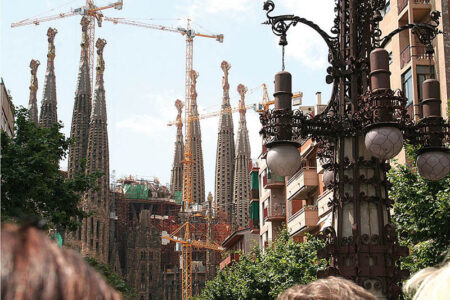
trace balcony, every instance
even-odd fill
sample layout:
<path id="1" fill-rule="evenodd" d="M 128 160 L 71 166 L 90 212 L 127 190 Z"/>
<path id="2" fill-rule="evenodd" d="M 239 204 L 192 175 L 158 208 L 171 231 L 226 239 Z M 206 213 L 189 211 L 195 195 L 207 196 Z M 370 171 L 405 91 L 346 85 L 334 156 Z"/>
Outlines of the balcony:
<path id="1" fill-rule="evenodd" d="M 328 212 L 331 208 L 328 205 L 328 203 L 332 200 L 333 196 L 333 191 L 331 190 L 326 190 L 319 196 L 317 201 L 318 211 L 318 215 L 321 216 Z"/>
<path id="2" fill-rule="evenodd" d="M 294 214 L 288 218 L 288 230 L 291 236 L 299 235 L 297 234 L 301 233 L 302 234 L 315 228 L 319 220 L 318 213 L 318 208 L 315 206 L 305 206 Z"/>
<path id="3" fill-rule="evenodd" d="M 399 15 L 408 4 L 409 0 L 399 0 L 397 5 L 398 7 L 398 13 Z"/>
<path id="4" fill-rule="evenodd" d="M 318 184 L 319 184 L 318 180 L 318 176 L 315 169 L 301 169 L 292 177 L 288 180 L 286 190 L 288 199 L 305 199 L 308 193 L 317 188 Z"/>
<path id="5" fill-rule="evenodd" d="M 285 221 L 286 217 L 286 208 L 285 204 L 279 203 L 271 203 L 268 207 L 264 208 L 264 217 L 265 221 L 276 222 L 280 222 Z"/>
<path id="6" fill-rule="evenodd" d="M 232 265 L 234 261 L 239 261 L 239 257 L 240 258 L 238 253 L 233 253 L 229 255 L 220 263 L 220 270 L 224 269 L 224 268 Z"/>
<path id="7" fill-rule="evenodd" d="M 263 177 L 263 185 L 264 189 L 284 188 L 285 182 L 284 177 L 278 175 L 272 172 L 268 169 L 266 169 L 266 170 Z"/>
<path id="8" fill-rule="evenodd" d="M 410 45 L 408 45 L 401 51 L 400 56 L 400 69 L 404 69 L 402 68 L 411 61 L 411 56 Z"/>

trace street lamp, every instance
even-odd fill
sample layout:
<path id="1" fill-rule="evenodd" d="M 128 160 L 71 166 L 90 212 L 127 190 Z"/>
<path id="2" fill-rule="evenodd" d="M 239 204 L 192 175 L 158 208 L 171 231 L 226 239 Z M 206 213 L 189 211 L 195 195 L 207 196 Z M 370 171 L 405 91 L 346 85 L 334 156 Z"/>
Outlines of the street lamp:
<path id="1" fill-rule="evenodd" d="M 408 255 L 408 249 L 399 245 L 394 228 L 390 223 L 390 208 L 393 202 L 388 198 L 389 183 L 386 174 L 390 167 L 386 161 L 396 156 L 400 151 L 405 141 L 422 146 L 417 161 L 417 167 L 420 174 L 428 179 L 435 180 L 446 176 L 450 170 L 450 160 L 445 144 L 449 134 L 449 126 L 440 115 L 439 83 L 435 79 L 425 80 L 423 88 L 423 118 L 416 123 L 412 121 L 405 108 L 407 100 L 401 91 L 393 91 L 390 86 L 389 57 L 387 51 L 383 49 L 396 33 L 410 29 L 427 48 L 428 55 L 433 53 L 432 40 L 441 32 L 437 29 L 440 14 L 434 10 L 430 16 L 430 24 L 408 24 L 397 29 L 382 38 L 378 23 L 382 20 L 381 13 L 385 5 L 385 0 L 360 1 L 354 0 L 336 0 L 335 19 L 330 35 L 310 20 L 293 15 L 270 16 L 276 5 L 271 0 L 264 2 L 267 18 L 265 24 L 270 25 L 274 34 L 280 37 L 279 44 L 283 47 L 282 72 L 275 74 L 275 108 L 260 115 L 261 133 L 268 148 L 267 163 L 270 169 L 282 176 L 293 176 L 300 166 L 300 156 L 296 142 L 300 139 L 312 138 L 319 146 L 319 157 L 325 162 L 323 179 L 326 187 L 333 190 L 333 196 L 329 204 L 332 209 L 332 225 L 323 230 L 328 245 L 319 252 L 319 256 L 328 260 L 328 267 L 319 273 L 319 277 L 338 275 L 354 280 L 380 298 L 397 299 L 401 291 L 399 283 L 408 276 L 408 272 L 399 268 L 398 261 L 399 257 Z M 327 109 L 313 117 L 291 108 L 291 75 L 284 70 L 284 48 L 287 44 L 287 33 L 290 27 L 301 23 L 314 29 L 322 38 L 329 48 L 329 64 L 327 71 L 326 82 L 333 85 L 331 97 Z"/>

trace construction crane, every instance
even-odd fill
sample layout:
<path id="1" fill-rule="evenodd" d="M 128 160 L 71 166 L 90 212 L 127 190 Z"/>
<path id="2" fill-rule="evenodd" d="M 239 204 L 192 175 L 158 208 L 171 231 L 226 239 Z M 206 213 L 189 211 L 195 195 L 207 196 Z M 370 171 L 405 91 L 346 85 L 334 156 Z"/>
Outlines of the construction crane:
<path id="1" fill-rule="evenodd" d="M 269 110 L 270 105 L 274 104 L 274 100 L 270 100 L 268 94 L 267 88 L 265 82 L 261 85 L 263 88 L 263 98 L 261 103 L 255 103 L 245 105 L 245 110 L 252 109 L 257 112 L 261 112 Z M 207 113 L 192 117 L 193 120 L 200 120 L 215 117 L 225 113 L 234 113 L 239 111 L 240 109 L 239 105 L 234 107 L 226 107 L 228 108 Z M 296 105 L 300 105 L 302 100 L 303 94 L 302 92 L 295 92 L 292 97 L 293 100 Z M 174 121 L 167 122 L 167 126 L 174 126 L 177 122 L 176 120 Z M 181 121 L 184 123 L 184 120 Z"/>
<path id="2" fill-rule="evenodd" d="M 212 35 L 199 33 L 193 30 L 190 25 L 191 21 L 188 17 L 186 28 L 180 27 L 170 27 L 121 18 L 111 18 L 105 17 L 104 20 L 118 24 L 123 24 L 152 29 L 176 33 L 180 34 L 186 38 L 185 85 L 185 119 L 188 123 L 185 127 L 185 136 L 186 140 L 183 164 L 184 164 L 183 173 L 183 195 L 184 211 L 187 215 L 187 222 L 177 230 L 172 233 L 169 238 L 175 239 L 175 235 L 184 228 L 184 240 L 181 241 L 182 247 L 182 300 L 191 298 L 192 294 L 192 247 L 204 248 L 214 250 L 220 250 L 219 245 L 211 243 L 191 240 L 190 231 L 190 207 L 193 202 L 192 195 L 192 166 L 194 162 L 191 147 L 191 143 L 192 123 L 194 119 L 192 112 L 192 97 L 197 97 L 195 90 L 196 80 L 199 74 L 193 70 L 193 42 L 195 37 L 200 37 L 211 38 L 221 43 L 223 42 L 223 34 Z"/>
<path id="3" fill-rule="evenodd" d="M 229 112 L 233 113 L 239 111 L 239 107 L 237 106 L 235 107 L 228 107 L 224 109 L 217 111 L 207 113 L 192 117 L 192 120 L 200 120 L 215 117 L 227 112 L 228 113 Z M 258 110 L 258 103 L 252 103 L 254 104 L 249 104 L 245 106 L 245 109 L 252 109 L 256 111 Z M 172 121 L 167 123 L 167 126 L 171 126 L 176 125 L 177 121 Z M 182 122 L 184 123 L 184 119 Z"/>
<path id="4" fill-rule="evenodd" d="M 94 88 L 93 80 L 94 78 L 94 66 L 95 44 L 95 21 L 97 21 L 98 26 L 102 28 L 102 21 L 104 16 L 101 11 L 111 8 L 121 10 L 123 6 L 123 0 L 117 0 L 116 2 L 108 4 L 104 6 L 99 7 L 94 4 L 94 0 L 86 0 L 85 6 L 74 9 L 68 12 L 64 12 L 56 14 L 38 18 L 28 18 L 18 22 L 12 23 L 11 26 L 12 28 L 21 26 L 32 25 L 32 24 L 37 25 L 41 23 L 77 15 L 85 16 L 89 18 L 89 29 L 88 27 L 89 45 L 88 58 L 90 70 L 91 92 Z"/>

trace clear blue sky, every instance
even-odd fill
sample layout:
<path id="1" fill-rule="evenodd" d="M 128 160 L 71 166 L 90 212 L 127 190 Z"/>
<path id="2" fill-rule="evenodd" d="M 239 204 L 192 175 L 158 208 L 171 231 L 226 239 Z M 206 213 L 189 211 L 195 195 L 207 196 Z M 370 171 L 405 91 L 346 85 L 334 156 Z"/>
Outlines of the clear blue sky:
<path id="1" fill-rule="evenodd" d="M 176 116 L 174 102 L 177 98 L 184 99 L 185 39 L 179 34 L 123 25 L 115 25 L 105 21 L 102 28 L 97 28 L 95 36 L 107 39 L 104 55 L 106 64 L 105 81 L 110 149 L 110 170 L 116 170 L 116 177 L 135 175 L 139 177 L 157 176 L 163 184 L 169 182 L 176 128 L 165 125 Z M 204 33 L 222 33 L 225 37 L 223 45 L 211 39 L 197 37 L 194 42 L 194 69 L 199 72 L 197 88 L 200 113 L 218 110 L 222 99 L 222 78 L 221 61 L 226 60 L 231 64 L 230 77 L 230 92 L 232 105 L 238 105 L 237 85 L 241 83 L 252 89 L 267 82 L 269 94 L 273 94 L 273 76 L 281 67 L 281 50 L 275 37 L 267 25 L 260 25 L 265 19 L 265 12 L 261 9 L 264 1 L 250 0 L 174 0 L 158 1 L 138 0 L 124 0 L 123 10 L 107 9 L 103 15 L 114 17 L 152 19 L 149 23 L 177 26 L 185 26 L 184 22 L 175 19 L 190 17 L 193 21 L 192 26 L 196 31 Z M 84 0 L 17 0 L 11 1 L 3 0 L 1 10 L 1 53 L 0 74 L 11 93 L 15 105 L 27 106 L 30 80 L 29 63 L 31 59 L 40 59 L 38 101 L 41 102 L 46 64 L 47 43 L 46 33 L 48 26 L 57 27 L 55 68 L 57 85 L 58 117 L 64 124 L 64 134 L 69 135 L 80 52 L 80 16 L 75 16 L 40 24 L 11 28 L 10 23 L 34 16 L 43 16 L 67 11 L 84 5 Z M 327 51 L 319 36 L 300 24 L 291 30 L 288 36 L 286 67 L 293 75 L 293 90 L 304 92 L 304 104 L 314 105 L 316 91 L 322 91 L 324 102 L 329 98 L 330 86 L 325 83 Z M 316 22 L 328 31 L 332 24 L 334 0 L 303 1 L 293 0 L 277 0 L 275 14 L 295 13 Z M 214 192 L 214 176 L 218 118 L 201 120 L 206 184 L 206 192 Z M 253 158 L 257 157 L 261 148 L 258 114 L 248 110 L 247 119 Z M 263 89 L 259 88 L 247 96 L 246 103 L 261 102 Z M 96 5 L 106 4 L 111 1 L 97 0 Z M 238 115 L 234 114 L 234 123 L 237 130 Z M 63 169 L 67 169 L 67 161 L 60 163 Z"/>

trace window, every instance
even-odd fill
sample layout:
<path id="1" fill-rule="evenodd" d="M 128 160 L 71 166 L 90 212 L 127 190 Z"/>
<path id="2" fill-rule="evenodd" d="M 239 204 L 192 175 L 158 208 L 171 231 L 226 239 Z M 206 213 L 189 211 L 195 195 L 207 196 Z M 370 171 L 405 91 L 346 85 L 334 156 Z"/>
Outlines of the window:
<path id="1" fill-rule="evenodd" d="M 405 96 L 408 100 L 406 105 L 407 107 L 411 105 L 413 102 L 413 91 L 412 72 L 410 67 L 402 76 L 401 78 L 402 80 L 402 89 L 405 95 Z"/>
<path id="2" fill-rule="evenodd" d="M 422 66 L 417 66 L 416 72 L 417 74 L 417 89 L 419 102 L 423 100 L 423 88 L 422 86 L 424 81 L 431 78 L 431 75 L 434 75 L 434 67 L 432 66 Z"/>

